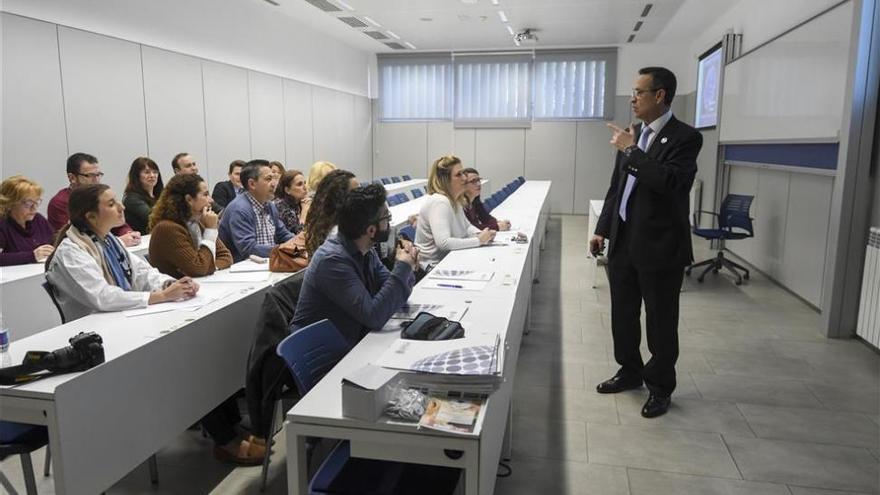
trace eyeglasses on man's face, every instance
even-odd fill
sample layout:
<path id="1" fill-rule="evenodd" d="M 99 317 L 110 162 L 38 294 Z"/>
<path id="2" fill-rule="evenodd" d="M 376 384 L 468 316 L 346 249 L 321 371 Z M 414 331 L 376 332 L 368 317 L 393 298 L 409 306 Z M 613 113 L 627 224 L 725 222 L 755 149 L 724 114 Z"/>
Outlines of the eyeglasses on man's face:
<path id="1" fill-rule="evenodd" d="M 477 177 L 466 181 L 467 184 L 470 184 L 475 185 L 480 184 L 482 180 L 481 177 Z"/>
<path id="2" fill-rule="evenodd" d="M 97 172 L 95 173 L 77 173 L 76 175 L 90 179 L 94 180 L 95 179 L 102 179 L 105 174 L 102 172 Z"/>
<path id="3" fill-rule="evenodd" d="M 633 89 L 631 93 L 632 98 L 636 99 L 640 97 L 644 94 L 647 93 L 654 93 L 664 88 L 656 88 L 654 89 Z"/>

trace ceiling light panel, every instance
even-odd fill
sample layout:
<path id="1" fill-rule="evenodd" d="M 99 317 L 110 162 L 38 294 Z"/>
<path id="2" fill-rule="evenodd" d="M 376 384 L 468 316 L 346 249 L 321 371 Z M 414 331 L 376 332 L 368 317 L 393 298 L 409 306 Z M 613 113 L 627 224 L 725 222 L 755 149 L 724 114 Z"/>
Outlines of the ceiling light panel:
<path id="1" fill-rule="evenodd" d="M 350 5 L 344 1 L 342 0 L 335 0 L 336 3 L 344 9 L 350 11 L 354 11 L 355 9 Z"/>
<path id="2" fill-rule="evenodd" d="M 372 25 L 376 27 L 380 27 L 381 25 L 376 21 L 370 17 L 368 16 L 362 16 L 365 21 Z"/>
<path id="3" fill-rule="evenodd" d="M 515 35 L 515 32 L 513 28 L 508 24 L 506 27 L 508 31 L 511 36 Z"/>
<path id="4" fill-rule="evenodd" d="M 337 19 L 346 24 L 352 27 L 357 28 L 361 28 L 368 27 L 368 25 L 356 17 L 338 17 Z"/>
<path id="5" fill-rule="evenodd" d="M 395 39 L 400 39 L 400 36 L 391 31 L 386 31 L 387 35 Z"/>
<path id="6" fill-rule="evenodd" d="M 318 8 L 323 11 L 328 12 L 340 12 L 343 10 L 326 0 L 304 0 L 308 3 Z"/>
<path id="7" fill-rule="evenodd" d="M 509 22 L 506 13 L 502 10 L 498 10 L 500 11 L 497 11 L 499 17 L 501 21 L 501 22 L 505 23 Z"/>

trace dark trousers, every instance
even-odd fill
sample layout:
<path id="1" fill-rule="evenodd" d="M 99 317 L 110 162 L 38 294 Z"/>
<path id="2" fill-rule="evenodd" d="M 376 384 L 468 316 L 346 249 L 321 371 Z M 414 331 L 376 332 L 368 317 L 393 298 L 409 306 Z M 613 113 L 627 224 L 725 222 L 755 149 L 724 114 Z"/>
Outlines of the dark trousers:
<path id="1" fill-rule="evenodd" d="M 231 396 L 201 419 L 201 423 L 205 430 L 214 441 L 216 445 L 224 445 L 235 439 L 237 434 L 234 428 L 234 426 L 240 423 L 242 419 L 235 396 Z"/>
<path id="2" fill-rule="evenodd" d="M 621 367 L 618 374 L 635 378 L 641 378 L 652 393 L 665 396 L 671 395 L 676 385 L 675 365 L 679 352 L 678 339 L 679 299 L 683 276 L 683 268 L 676 268 L 656 270 L 639 270 L 632 263 L 627 244 L 626 227 L 622 221 L 615 240 L 616 248 L 609 261 L 609 276 L 611 297 L 612 329 L 615 359 Z M 641 327 L 640 318 L 642 300 L 645 304 L 647 344 L 652 357 L 644 364 L 640 351 Z"/>

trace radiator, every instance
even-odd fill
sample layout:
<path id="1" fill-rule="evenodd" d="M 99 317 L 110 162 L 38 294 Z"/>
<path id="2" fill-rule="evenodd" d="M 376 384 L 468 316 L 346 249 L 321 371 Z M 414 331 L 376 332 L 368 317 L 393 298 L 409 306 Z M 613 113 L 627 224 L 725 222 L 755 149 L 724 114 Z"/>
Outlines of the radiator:
<path id="1" fill-rule="evenodd" d="M 857 334 L 866 341 L 876 347 L 880 348 L 880 228 L 876 227 L 870 229 L 866 250 L 857 329 Z"/>

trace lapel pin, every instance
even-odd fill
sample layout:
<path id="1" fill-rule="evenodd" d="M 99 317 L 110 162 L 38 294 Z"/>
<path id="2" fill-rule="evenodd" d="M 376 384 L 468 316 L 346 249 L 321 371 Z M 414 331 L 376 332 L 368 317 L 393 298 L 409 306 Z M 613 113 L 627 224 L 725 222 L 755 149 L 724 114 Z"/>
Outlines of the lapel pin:
<path id="1" fill-rule="evenodd" d="M 661 138 L 661 144 L 665 144 L 668 140 L 668 138 L 664 136 L 665 137 Z"/>

